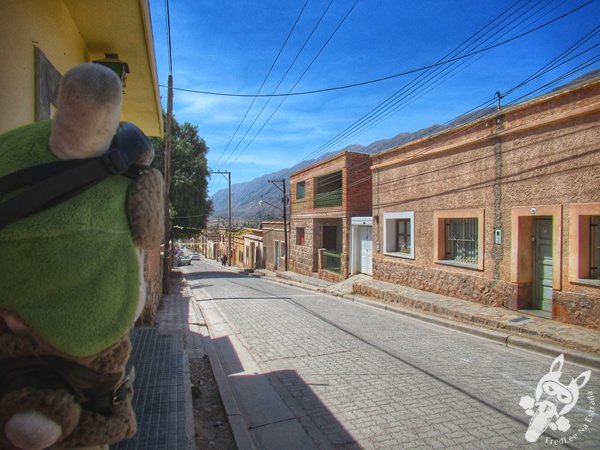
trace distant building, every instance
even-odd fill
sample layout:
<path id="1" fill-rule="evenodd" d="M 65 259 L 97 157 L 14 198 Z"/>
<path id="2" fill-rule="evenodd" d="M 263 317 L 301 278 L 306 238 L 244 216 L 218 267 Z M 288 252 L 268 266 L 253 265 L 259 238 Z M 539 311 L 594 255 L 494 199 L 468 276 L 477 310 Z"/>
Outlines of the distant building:
<path id="1" fill-rule="evenodd" d="M 265 269 L 273 271 L 281 271 L 285 270 L 285 258 L 286 250 L 285 246 L 284 225 L 283 221 L 262 221 L 263 239 L 263 255 L 265 263 Z"/>
<path id="2" fill-rule="evenodd" d="M 371 217 L 371 155 L 351 152 L 345 152 L 300 170 L 290 175 L 291 203 L 290 251 L 289 264 L 290 270 L 307 275 L 318 274 L 319 277 L 332 280 L 347 278 L 352 271 L 349 263 L 352 250 L 351 241 L 352 217 Z M 365 246 L 370 242 L 370 225 L 365 225 L 368 232 L 365 238 Z M 357 267 L 357 271 L 369 270 L 367 267 Z"/>
<path id="3" fill-rule="evenodd" d="M 554 92 L 474 121 L 378 154 L 373 157 L 374 278 L 489 305 L 523 310 L 565 322 L 600 328 L 600 77 Z M 299 260 L 302 268 L 311 268 L 304 257 Z"/>

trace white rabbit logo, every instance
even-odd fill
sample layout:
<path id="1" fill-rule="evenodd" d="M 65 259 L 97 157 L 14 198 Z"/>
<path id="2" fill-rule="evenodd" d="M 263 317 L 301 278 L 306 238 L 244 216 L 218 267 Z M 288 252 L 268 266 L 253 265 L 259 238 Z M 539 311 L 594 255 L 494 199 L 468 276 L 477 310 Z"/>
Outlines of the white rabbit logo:
<path id="1" fill-rule="evenodd" d="M 532 416 L 525 437 L 528 442 L 536 442 L 540 435 L 548 428 L 565 432 L 571 428 L 570 422 L 565 416 L 577 403 L 579 396 L 579 391 L 588 381 L 591 375 L 591 369 L 582 373 L 575 379 L 571 379 L 569 385 L 561 384 L 560 379 L 562 374 L 561 370 L 564 363 L 564 355 L 562 354 L 553 360 L 549 373 L 545 374 L 538 382 L 535 393 L 535 400 L 529 396 L 522 396 L 519 405 L 525 410 L 527 415 Z"/>

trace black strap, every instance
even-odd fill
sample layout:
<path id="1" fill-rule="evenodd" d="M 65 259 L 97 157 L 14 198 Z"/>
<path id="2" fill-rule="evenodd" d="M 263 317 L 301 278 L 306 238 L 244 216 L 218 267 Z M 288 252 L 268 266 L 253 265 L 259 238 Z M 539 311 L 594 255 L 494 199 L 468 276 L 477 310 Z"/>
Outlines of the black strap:
<path id="1" fill-rule="evenodd" d="M 103 374 L 76 363 L 59 357 L 49 356 L 28 357 L 30 358 L 0 360 L 0 397 L 16 390 L 25 388 L 42 389 L 62 389 L 72 394 L 76 402 L 80 404 L 84 409 L 107 415 L 111 412 L 112 408 L 126 399 L 128 391 L 132 388 L 128 377 L 122 378 L 122 372 Z"/>
<path id="2" fill-rule="evenodd" d="M 0 230 L 11 223 L 70 198 L 89 188 L 106 178 L 117 173 L 106 155 L 99 157 L 87 159 L 59 161 L 34 166 L 12 173 L 0 179 L 0 195 L 7 194 L 15 189 L 24 188 L 22 191 L 0 204 Z M 139 175 L 139 169 L 132 168 L 123 174 L 132 177 Z"/>
<path id="3" fill-rule="evenodd" d="M 138 127 L 128 122 L 121 122 L 108 150 L 104 155 L 94 158 L 58 161 L 37 165 L 23 169 L 0 178 L 0 196 L 6 195 L 8 199 L 0 204 L 0 230 L 13 222 L 72 197 L 89 188 L 110 175 L 123 175 L 136 179 L 142 170 L 149 167 L 154 154 L 152 143 Z"/>

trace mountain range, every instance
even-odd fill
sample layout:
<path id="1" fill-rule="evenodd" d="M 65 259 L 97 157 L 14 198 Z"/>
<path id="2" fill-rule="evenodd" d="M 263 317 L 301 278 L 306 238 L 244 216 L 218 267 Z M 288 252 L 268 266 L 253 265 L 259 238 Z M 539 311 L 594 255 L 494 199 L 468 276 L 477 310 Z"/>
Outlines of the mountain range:
<path id="1" fill-rule="evenodd" d="M 269 219 L 282 220 L 282 192 L 273 185 L 269 180 L 286 178 L 286 185 L 289 194 L 289 175 L 303 168 L 331 157 L 338 153 L 349 151 L 374 155 L 383 151 L 406 143 L 477 119 L 495 110 L 495 107 L 488 107 L 465 114 L 444 125 L 434 125 L 411 133 L 403 132 L 391 138 L 376 141 L 366 146 L 358 144 L 353 144 L 336 151 L 323 154 L 317 158 L 303 161 L 291 167 L 260 176 L 247 182 L 232 184 L 231 189 L 231 207 L 234 224 L 239 225 L 258 222 Z M 228 213 L 228 188 L 217 191 L 211 198 L 214 206 L 213 218 L 209 222 L 213 222 L 216 217 L 226 217 Z M 600 70 L 593 70 L 570 82 L 555 89 L 563 89 L 590 79 L 600 76 Z M 259 204 L 259 200 L 263 200 L 263 205 Z M 277 186 L 281 187 L 280 181 Z"/>

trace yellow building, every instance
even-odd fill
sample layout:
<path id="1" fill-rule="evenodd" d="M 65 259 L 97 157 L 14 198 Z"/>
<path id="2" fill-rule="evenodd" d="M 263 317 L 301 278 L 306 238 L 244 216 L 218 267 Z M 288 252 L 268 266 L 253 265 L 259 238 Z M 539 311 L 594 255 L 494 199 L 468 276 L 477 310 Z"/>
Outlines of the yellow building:
<path id="1" fill-rule="evenodd" d="M 0 133 L 16 127 L 52 117 L 60 75 L 75 65 L 105 58 L 107 54 L 117 54 L 119 60 L 126 62 L 130 71 L 127 75 L 123 99 L 122 120 L 133 122 L 149 136 L 162 136 L 162 118 L 149 7 L 147 0 L 4 0 L 0 17 L 0 77 L 3 81 L 0 91 Z"/>

